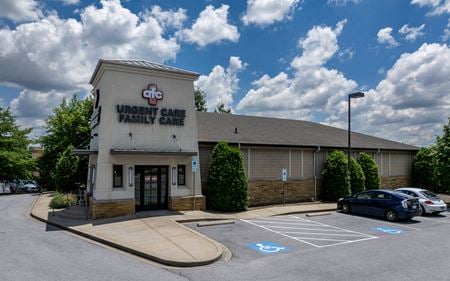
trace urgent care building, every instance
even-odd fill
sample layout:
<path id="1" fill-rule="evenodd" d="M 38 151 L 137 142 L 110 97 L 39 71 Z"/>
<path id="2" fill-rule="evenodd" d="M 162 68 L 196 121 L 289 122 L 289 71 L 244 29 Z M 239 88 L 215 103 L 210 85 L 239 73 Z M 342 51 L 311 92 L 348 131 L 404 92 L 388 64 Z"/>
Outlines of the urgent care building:
<path id="1" fill-rule="evenodd" d="M 346 130 L 305 121 L 202 112 L 195 112 L 194 82 L 198 77 L 197 73 L 145 61 L 125 60 L 100 60 L 97 65 L 90 81 L 95 95 L 94 111 L 91 120 L 91 141 L 88 149 L 74 151 L 79 154 L 89 156 L 88 188 L 90 195 L 90 211 L 93 218 L 111 217 L 130 214 L 143 210 L 165 209 L 174 210 L 205 209 L 209 158 L 215 143 L 225 141 L 234 146 L 239 147 L 243 155 L 245 171 L 249 182 L 249 192 L 250 206 L 315 200 L 319 197 L 321 188 L 320 173 L 328 153 L 333 150 L 346 148 Z M 382 186 L 390 188 L 410 185 L 411 166 L 418 148 L 413 146 L 361 134 L 352 133 L 353 154 L 363 151 L 372 154 L 378 165 Z M 281 181 L 281 169 L 287 170 L 288 176 L 286 183 Z"/>

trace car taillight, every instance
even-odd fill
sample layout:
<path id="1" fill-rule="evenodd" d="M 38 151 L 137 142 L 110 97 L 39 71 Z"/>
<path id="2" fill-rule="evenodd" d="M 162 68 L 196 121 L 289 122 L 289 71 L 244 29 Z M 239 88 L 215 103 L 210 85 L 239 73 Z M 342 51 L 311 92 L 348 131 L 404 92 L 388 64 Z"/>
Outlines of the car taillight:
<path id="1" fill-rule="evenodd" d="M 402 201 L 401 201 L 403 208 L 407 209 L 408 207 L 407 203 L 407 199 L 406 199 Z"/>
<path id="2" fill-rule="evenodd" d="M 427 200 L 423 202 L 428 205 L 432 205 L 434 203 L 430 200 Z"/>

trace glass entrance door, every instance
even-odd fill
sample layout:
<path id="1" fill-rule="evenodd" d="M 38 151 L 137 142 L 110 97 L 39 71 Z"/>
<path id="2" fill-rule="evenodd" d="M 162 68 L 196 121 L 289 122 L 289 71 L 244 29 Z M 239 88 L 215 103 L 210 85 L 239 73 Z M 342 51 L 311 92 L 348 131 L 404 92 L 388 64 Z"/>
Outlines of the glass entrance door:
<path id="1" fill-rule="evenodd" d="M 142 210 L 163 209 L 167 209 L 168 185 L 168 166 L 135 166 L 135 194 L 136 210 L 138 211 Z"/>

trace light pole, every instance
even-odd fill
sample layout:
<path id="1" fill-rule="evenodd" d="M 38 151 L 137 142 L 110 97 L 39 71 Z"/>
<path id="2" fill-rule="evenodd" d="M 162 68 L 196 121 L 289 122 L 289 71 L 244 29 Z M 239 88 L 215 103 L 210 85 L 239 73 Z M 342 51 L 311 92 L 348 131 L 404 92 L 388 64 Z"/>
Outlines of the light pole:
<path id="1" fill-rule="evenodd" d="M 354 98 L 363 98 L 365 94 L 362 92 L 356 92 L 348 95 L 348 149 L 347 153 L 348 159 L 348 171 L 350 171 L 351 143 L 351 99 Z"/>

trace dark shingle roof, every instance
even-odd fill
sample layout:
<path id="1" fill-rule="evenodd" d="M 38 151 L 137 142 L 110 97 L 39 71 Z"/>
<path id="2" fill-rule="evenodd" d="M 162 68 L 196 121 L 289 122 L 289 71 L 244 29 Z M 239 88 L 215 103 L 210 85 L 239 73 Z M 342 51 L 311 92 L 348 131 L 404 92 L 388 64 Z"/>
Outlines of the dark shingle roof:
<path id="1" fill-rule="evenodd" d="M 128 66 L 146 69 L 162 71 L 167 72 L 195 76 L 196 78 L 200 74 L 193 72 L 173 67 L 152 62 L 141 60 L 114 60 L 100 59 L 98 62 L 96 67 L 90 79 L 90 83 L 92 83 L 102 63 L 106 63 L 111 64 Z"/>
<path id="2" fill-rule="evenodd" d="M 261 145 L 300 146 L 310 147 L 315 146 L 338 148 L 347 148 L 347 130 L 341 129 L 307 121 L 294 120 L 273 118 L 204 112 L 197 112 L 198 136 L 198 142 L 214 142 L 223 141 L 234 143 Z M 352 148 L 367 149 L 410 150 L 418 150 L 417 147 L 384 139 L 357 133 L 352 133 Z M 234 132 L 237 127 L 237 133 Z"/>

